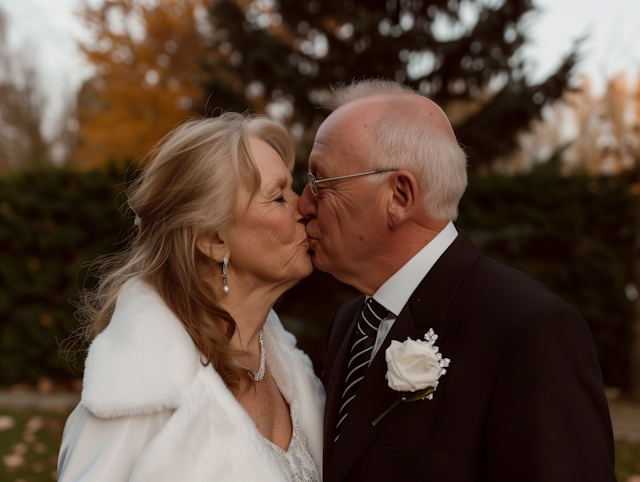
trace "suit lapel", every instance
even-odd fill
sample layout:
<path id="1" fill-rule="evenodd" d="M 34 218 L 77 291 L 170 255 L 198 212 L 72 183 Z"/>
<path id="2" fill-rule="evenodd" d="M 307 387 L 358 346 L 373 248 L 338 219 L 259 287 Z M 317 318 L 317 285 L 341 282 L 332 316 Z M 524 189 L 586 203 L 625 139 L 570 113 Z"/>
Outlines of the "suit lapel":
<path id="1" fill-rule="evenodd" d="M 411 296 L 409 301 L 396 320 L 380 349 L 371 364 L 358 390 L 342 429 L 340 437 L 333 448 L 333 438 L 325 441 L 325 480 L 333 482 L 341 480 L 349 471 L 366 450 L 391 417 L 387 417 L 374 427 L 371 423 L 381 414 L 398 398 L 399 394 L 389 388 L 385 376 L 387 370 L 385 352 L 392 340 L 404 341 L 408 336 L 414 339 L 421 337 L 430 328 L 434 328 L 441 342 L 445 334 L 455 321 L 453 317 L 445 318 L 452 299 L 465 276 L 480 255 L 480 251 L 460 229 L 458 237 L 436 263 Z M 345 357 L 348 352 L 350 337 L 359 313 L 357 312 L 341 348 L 339 357 L 332 374 L 329 393 L 333 394 L 327 409 L 328 416 L 325 425 L 325 434 L 333 433 L 333 429 L 328 431 L 327 427 L 335 427 L 341 394 L 336 392 L 336 387 L 340 390 L 346 371 L 346 362 Z"/>
<path id="2" fill-rule="evenodd" d="M 464 232 L 460 230 L 457 238 L 436 263 L 411 296 L 408 302 L 408 306 L 411 312 L 417 330 L 427 329 L 444 320 L 450 304 L 458 288 L 469 270 L 481 253 Z M 452 323 L 444 323 L 447 329 Z"/>
<path id="3" fill-rule="evenodd" d="M 337 423 L 338 412 L 341 401 L 341 393 L 346 372 L 347 365 L 346 360 L 350 350 L 350 346 L 351 336 L 356 324 L 361 310 L 361 305 L 350 320 L 348 329 L 342 339 L 342 342 L 335 359 L 327 387 L 327 404 L 325 408 L 324 433 L 324 438 L 323 465 L 326 471 L 334 446 L 333 442 L 335 427 Z M 364 297 L 357 298 L 364 300 Z"/>
<path id="4" fill-rule="evenodd" d="M 371 423 L 390 406 L 398 397 L 398 393 L 388 388 L 385 376 L 387 369 L 385 357 L 385 352 L 391 341 L 405 338 L 415 331 L 409 310 L 404 309 L 393 325 L 383 344 L 370 365 L 353 401 L 341 431 L 340 437 L 336 443 L 325 476 L 327 481 L 337 481 L 342 479 L 384 426 L 386 418 L 374 427 Z M 335 394 L 334 398 L 340 402 L 342 394 Z"/>

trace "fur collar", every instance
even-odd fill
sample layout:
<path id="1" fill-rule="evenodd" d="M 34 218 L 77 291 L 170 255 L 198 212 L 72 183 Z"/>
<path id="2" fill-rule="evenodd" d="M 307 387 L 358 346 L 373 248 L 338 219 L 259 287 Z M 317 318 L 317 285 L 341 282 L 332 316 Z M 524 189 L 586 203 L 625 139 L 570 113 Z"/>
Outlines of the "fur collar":
<path id="1" fill-rule="evenodd" d="M 113 316 L 107 328 L 97 336 L 91 345 L 86 361 L 82 397 L 82 402 L 94 415 L 105 418 L 151 413 L 165 409 L 176 409 L 201 369 L 200 354 L 187 331 L 153 288 L 142 281 L 134 281 L 125 286 L 118 298 Z M 265 328 L 272 334 L 281 358 L 295 349 L 296 338 L 284 330 L 276 314 L 271 310 Z M 291 394 L 283 394 L 288 399 Z"/>
<path id="2" fill-rule="evenodd" d="M 130 480 L 134 482 L 173 482 L 186 479 L 191 482 L 224 481 L 247 481 L 282 482 L 289 479 L 277 459 L 268 447 L 253 421 L 211 366 L 203 367 L 200 361 L 200 354 L 180 321 L 176 318 L 153 288 L 138 280 L 126 285 L 118 298 L 115 311 L 109 326 L 95 339 L 90 348 L 86 364 L 82 402 L 94 415 L 104 418 L 138 415 L 166 409 L 175 411 L 146 447 L 137 462 Z M 265 344 L 269 369 L 283 395 L 290 405 L 292 415 L 306 438 L 309 449 L 321 475 L 322 466 L 324 389 L 314 373 L 310 359 L 295 347 L 295 338 L 284 329 L 272 309 L 264 328 Z"/>

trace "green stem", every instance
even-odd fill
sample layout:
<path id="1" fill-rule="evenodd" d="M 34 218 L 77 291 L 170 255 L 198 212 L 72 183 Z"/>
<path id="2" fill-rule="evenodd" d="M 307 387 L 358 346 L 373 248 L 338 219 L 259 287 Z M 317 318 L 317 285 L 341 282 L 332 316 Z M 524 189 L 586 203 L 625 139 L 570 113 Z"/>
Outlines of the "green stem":
<path id="1" fill-rule="evenodd" d="M 396 407 L 402 403 L 409 402 L 414 402 L 423 399 L 435 391 L 435 388 L 429 388 L 425 390 L 410 398 L 405 398 L 401 397 L 396 400 L 391 407 L 390 407 L 382 414 L 376 419 L 372 423 L 373 426 L 375 426 L 387 415 L 393 411 Z"/>
<path id="2" fill-rule="evenodd" d="M 375 420 L 372 423 L 373 426 L 376 426 L 383 418 L 397 407 L 403 401 L 402 396 L 395 401 L 393 405 L 389 408 L 381 415 Z"/>

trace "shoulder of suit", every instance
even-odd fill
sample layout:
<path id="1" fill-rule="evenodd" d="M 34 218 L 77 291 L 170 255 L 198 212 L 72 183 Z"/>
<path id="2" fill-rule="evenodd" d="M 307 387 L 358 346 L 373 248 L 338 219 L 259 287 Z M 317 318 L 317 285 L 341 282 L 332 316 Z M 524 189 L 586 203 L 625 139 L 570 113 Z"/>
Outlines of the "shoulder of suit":
<path id="1" fill-rule="evenodd" d="M 494 278 L 500 278 L 505 282 L 511 284 L 515 283 L 515 284 L 529 287 L 530 289 L 538 291 L 542 294 L 556 297 L 551 291 L 547 289 L 544 285 L 529 275 L 514 268 L 509 267 L 489 258 L 482 254 L 475 265 L 478 269 L 485 269 L 489 270 Z"/>
<path id="2" fill-rule="evenodd" d="M 548 316 L 556 312 L 584 321 L 582 315 L 572 306 L 532 277 L 520 271 L 503 265 L 481 254 L 469 274 L 474 281 L 467 285 L 475 297 L 480 297 L 497 311 L 498 318 L 508 319 L 515 326 L 530 318 L 536 319 L 540 315 Z"/>
<path id="3" fill-rule="evenodd" d="M 90 347 L 85 366 L 82 397 L 82 402 L 93 414 L 103 418 L 150 413 L 166 409 L 176 409 L 182 395 L 192 383 L 201 364 L 200 354 L 183 325 L 165 304 L 159 294 L 150 286 L 142 281 L 136 280 L 126 284 L 117 300 L 115 311 L 107 328 L 95 338 Z"/>

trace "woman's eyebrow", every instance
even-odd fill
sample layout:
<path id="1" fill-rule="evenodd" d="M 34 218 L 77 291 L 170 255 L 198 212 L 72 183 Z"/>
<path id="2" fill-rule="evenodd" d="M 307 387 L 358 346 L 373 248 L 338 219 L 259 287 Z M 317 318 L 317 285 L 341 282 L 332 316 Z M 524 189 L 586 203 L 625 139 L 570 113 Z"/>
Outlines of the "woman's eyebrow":
<path id="1" fill-rule="evenodd" d="M 281 177 L 276 179 L 275 179 L 268 183 L 265 187 L 265 191 L 268 193 L 274 192 L 279 188 L 287 187 L 289 180 L 287 177 Z"/>

